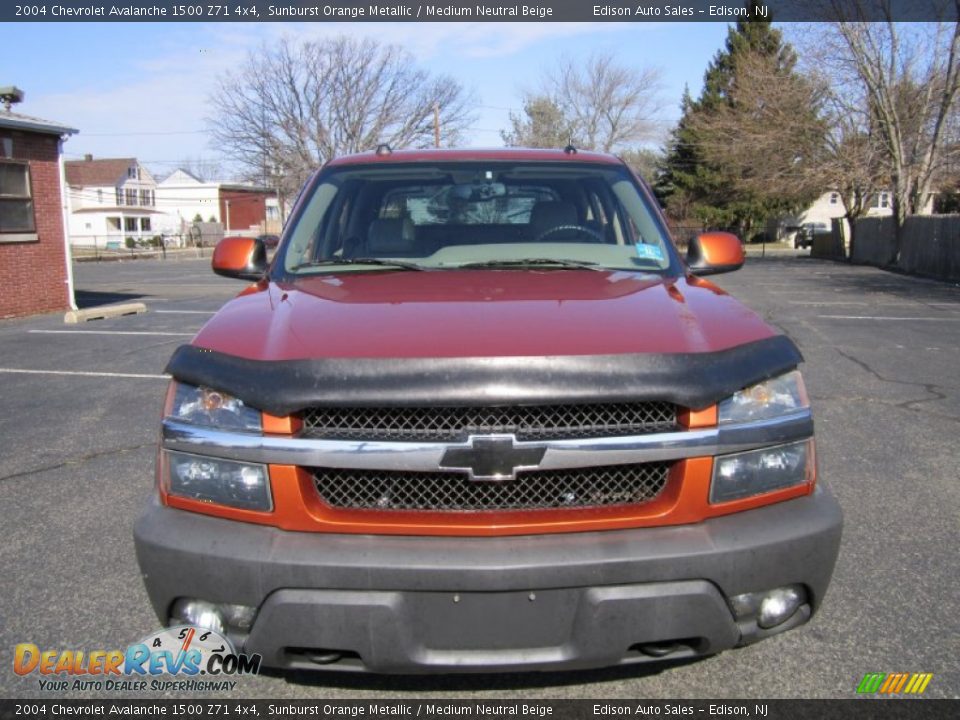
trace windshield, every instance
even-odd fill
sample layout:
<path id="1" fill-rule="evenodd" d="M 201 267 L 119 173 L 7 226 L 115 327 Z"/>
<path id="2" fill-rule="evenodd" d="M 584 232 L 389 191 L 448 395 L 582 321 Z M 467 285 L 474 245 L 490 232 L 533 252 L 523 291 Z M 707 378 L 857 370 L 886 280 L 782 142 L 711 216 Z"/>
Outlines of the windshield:
<path id="1" fill-rule="evenodd" d="M 346 166 L 325 171 L 303 201 L 286 242 L 279 267 L 293 275 L 333 272 L 519 267 L 611 269 L 663 273 L 670 269 L 673 259 L 664 232 L 628 171 L 622 166 L 579 163 L 470 163 Z"/>

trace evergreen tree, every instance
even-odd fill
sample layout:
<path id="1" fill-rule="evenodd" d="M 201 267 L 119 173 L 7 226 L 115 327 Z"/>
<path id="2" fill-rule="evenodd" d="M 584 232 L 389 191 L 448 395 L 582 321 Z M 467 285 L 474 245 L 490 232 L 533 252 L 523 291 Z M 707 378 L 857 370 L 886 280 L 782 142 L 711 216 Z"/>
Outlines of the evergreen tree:
<path id="1" fill-rule="evenodd" d="M 551 148 L 562 148 L 576 140 L 575 135 L 574 123 L 564 115 L 563 111 L 551 97 L 544 95 L 531 95 L 524 98 L 524 116 L 510 112 L 510 120 L 512 128 L 509 132 L 501 131 L 501 136 L 506 146 L 514 147 Z"/>
<path id="2" fill-rule="evenodd" d="M 671 132 L 663 160 L 658 170 L 654 191 L 659 201 L 673 218 L 683 220 L 691 216 L 694 188 L 699 186 L 696 176 L 698 169 L 702 168 L 702 162 L 697 153 L 696 135 L 689 123 L 689 117 L 693 110 L 694 103 L 689 91 L 689 87 L 685 87 L 681 102 L 682 115 L 677 125 Z"/>
<path id="3" fill-rule="evenodd" d="M 753 12 L 730 28 L 724 48 L 717 53 L 705 72 L 703 90 L 695 102 L 686 91 L 682 101 L 682 117 L 671 135 L 656 190 L 659 197 L 676 219 L 694 218 L 707 227 L 732 229 L 745 237 L 768 216 L 790 210 L 798 198 L 781 198 L 744 190 L 738 170 L 727 165 L 709 162 L 704 151 L 708 139 L 704 134 L 702 118 L 726 109 L 737 109 L 733 96 L 738 78 L 738 67 L 747 56 L 758 57 L 768 62 L 780 83 L 798 80 L 794 72 L 796 57 L 791 48 L 783 42 L 780 31 L 772 28 L 770 19 L 764 19 Z M 817 122 L 815 108 L 809 108 L 811 125 Z"/>

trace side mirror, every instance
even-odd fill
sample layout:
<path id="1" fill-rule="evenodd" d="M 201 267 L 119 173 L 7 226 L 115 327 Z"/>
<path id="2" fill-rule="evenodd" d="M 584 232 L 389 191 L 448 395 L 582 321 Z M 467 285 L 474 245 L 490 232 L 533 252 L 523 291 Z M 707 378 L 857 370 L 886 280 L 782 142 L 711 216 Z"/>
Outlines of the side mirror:
<path id="1" fill-rule="evenodd" d="M 692 239 L 688 247 L 687 264 L 690 271 L 697 275 L 705 275 L 722 273 L 736 270 L 743 266 L 745 258 L 744 252 L 741 242 L 737 236 L 726 232 L 705 232 Z"/>
<path id="2" fill-rule="evenodd" d="M 266 272 L 267 266 L 265 245 L 261 240 L 247 237 L 227 237 L 219 241 L 214 250 L 212 258 L 212 269 L 216 274 L 231 278 L 249 280 L 259 280 Z"/>

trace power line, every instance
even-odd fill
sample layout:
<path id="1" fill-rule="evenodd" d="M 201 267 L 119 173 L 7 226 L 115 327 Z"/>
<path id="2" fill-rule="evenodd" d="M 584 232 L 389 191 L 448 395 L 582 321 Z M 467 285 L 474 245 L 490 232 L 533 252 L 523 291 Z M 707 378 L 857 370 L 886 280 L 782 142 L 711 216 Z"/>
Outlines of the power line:
<path id="1" fill-rule="evenodd" d="M 82 137 L 112 137 L 135 136 L 161 136 L 174 135 L 197 134 L 204 134 L 208 132 L 207 130 L 176 130 L 172 131 L 150 131 L 128 132 L 113 132 L 91 133 L 83 132 Z"/>

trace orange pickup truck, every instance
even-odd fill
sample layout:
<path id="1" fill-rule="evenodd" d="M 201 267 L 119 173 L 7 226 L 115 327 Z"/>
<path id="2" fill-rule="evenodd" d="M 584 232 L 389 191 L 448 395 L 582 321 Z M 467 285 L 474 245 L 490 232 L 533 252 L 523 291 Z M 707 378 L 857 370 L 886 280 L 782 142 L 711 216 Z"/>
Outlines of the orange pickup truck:
<path id="1" fill-rule="evenodd" d="M 738 238 L 725 233 L 702 233 L 681 259 L 649 189 L 622 161 L 607 155 L 567 150 L 393 151 L 385 148 L 328 162 L 306 183 L 269 267 L 261 241 L 225 238 L 212 256 L 215 273 L 253 281 L 171 357 L 154 496 L 134 529 L 138 560 L 155 611 L 166 625 L 191 624 L 225 633 L 236 645 L 274 667 L 409 673 L 585 668 L 708 655 L 793 629 L 809 620 L 823 600 L 838 552 L 842 522 L 839 506 L 818 481 L 813 424 L 796 345 L 703 276 L 739 268 L 745 258 Z"/>

